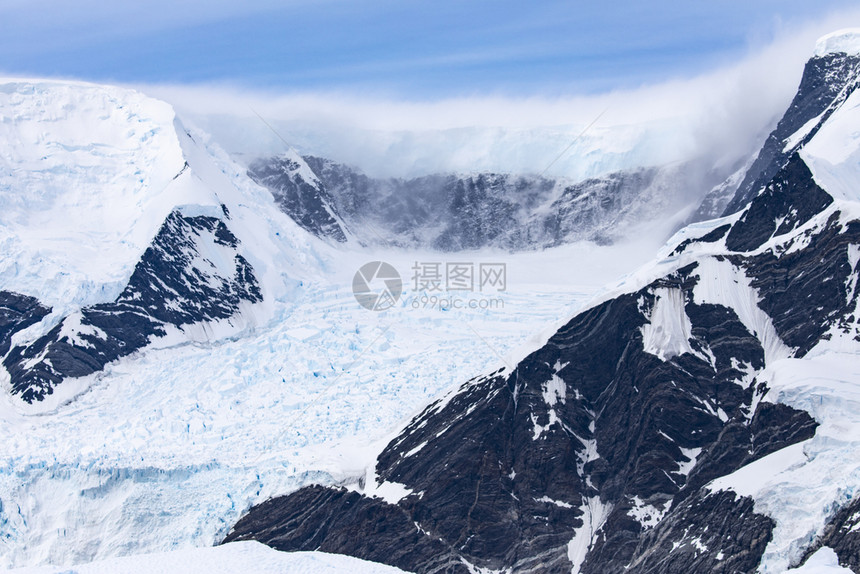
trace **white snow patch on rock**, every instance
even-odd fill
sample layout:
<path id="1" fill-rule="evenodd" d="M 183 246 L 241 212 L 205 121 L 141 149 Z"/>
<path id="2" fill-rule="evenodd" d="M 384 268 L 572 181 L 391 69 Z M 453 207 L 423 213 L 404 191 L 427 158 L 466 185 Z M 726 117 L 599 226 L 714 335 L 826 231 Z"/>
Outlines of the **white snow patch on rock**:
<path id="1" fill-rule="evenodd" d="M 544 496 L 540 498 L 535 498 L 535 501 L 540 502 L 551 504 L 563 508 L 573 508 L 573 506 L 569 503 L 553 499 L 547 496 Z"/>
<path id="2" fill-rule="evenodd" d="M 679 462 L 679 468 L 678 473 L 688 476 L 696 464 L 698 456 L 701 454 L 702 448 L 699 447 L 689 449 L 685 448 L 680 448 L 683 455 L 688 461 Z"/>
<path id="3" fill-rule="evenodd" d="M 726 260 L 719 260 L 713 257 L 702 257 L 695 272 L 699 277 L 699 281 L 694 288 L 694 300 L 697 304 L 708 303 L 721 305 L 734 309 L 739 319 L 749 332 L 759 340 L 765 352 L 765 359 L 769 362 L 790 356 L 791 350 L 780 339 L 770 317 L 758 306 L 759 296 L 745 273 Z"/>
<path id="4" fill-rule="evenodd" d="M 641 524 L 644 529 L 652 528 L 659 523 L 671 507 L 671 501 L 667 501 L 662 508 L 649 504 L 645 502 L 637 496 L 633 496 L 632 507 L 628 510 L 627 514 Z"/>
<path id="5" fill-rule="evenodd" d="M 547 405 L 552 406 L 559 402 L 564 404 L 566 400 L 566 383 L 559 377 L 553 374 L 552 378 L 543 385 L 542 395 Z"/>
<path id="6" fill-rule="evenodd" d="M 694 352 L 689 342 L 691 335 L 692 326 L 685 310 L 684 292 L 676 288 L 660 288 L 655 291 L 656 301 L 652 310 L 649 324 L 643 325 L 641 329 L 645 351 L 665 361 L 682 354 Z"/>
<path id="7" fill-rule="evenodd" d="M 584 524 L 575 530 L 575 536 L 568 545 L 568 557 L 573 565 L 571 574 L 579 574 L 580 569 L 589 551 L 596 540 L 600 529 L 603 525 L 611 512 L 613 507 L 600 501 L 599 497 L 589 497 L 584 499 L 582 507 L 583 513 L 582 519 Z"/>

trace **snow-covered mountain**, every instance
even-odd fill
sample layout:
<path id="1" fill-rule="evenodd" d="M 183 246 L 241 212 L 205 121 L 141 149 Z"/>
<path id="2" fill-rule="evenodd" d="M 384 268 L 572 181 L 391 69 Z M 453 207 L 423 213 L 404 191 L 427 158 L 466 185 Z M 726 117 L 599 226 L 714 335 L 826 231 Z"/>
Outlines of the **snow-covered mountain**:
<path id="1" fill-rule="evenodd" d="M 280 156 L 252 164 L 248 173 L 251 178 L 271 191 L 279 208 L 288 215 L 301 227 L 316 237 L 328 239 L 341 243 L 346 242 L 349 234 L 347 224 L 338 213 L 333 199 L 323 183 L 300 156 L 294 150 L 289 150 Z"/>
<path id="2" fill-rule="evenodd" d="M 272 210 L 269 194 L 238 176 L 237 168 L 206 148 L 205 136 L 186 129 L 168 105 L 128 90 L 70 83 L 9 81 L 0 89 L 1 137 L 6 143 L 0 165 L 0 241 L 5 249 L 0 261 L 2 319 L 0 333 L 3 386 L 29 404 L 52 395 L 52 406 L 81 392 L 106 365 L 147 347 L 163 347 L 236 335 L 271 319 L 270 301 L 294 287 L 299 280 L 289 278 L 314 251 L 298 228 Z"/>
<path id="3" fill-rule="evenodd" d="M 363 475 L 341 486 L 311 485 L 255 507 L 235 525 L 227 541 L 256 539 L 281 550 L 318 549 L 388 563 L 413 572 L 527 572 L 636 573 L 745 572 L 782 573 L 807 561 L 801 572 L 849 569 L 860 573 L 860 308 L 860 90 L 860 31 L 845 31 L 823 38 L 808 65 L 796 99 L 740 182 L 723 218 L 689 226 L 678 233 L 659 256 L 613 291 L 597 298 L 519 361 L 470 380 L 417 413 L 386 445 Z"/>
<path id="4" fill-rule="evenodd" d="M 578 183 L 486 173 L 396 180 L 367 178 L 351 168 L 290 152 L 251 169 L 254 178 L 165 104 L 125 89 L 76 83 L 14 80 L 0 84 L 0 245 L 0 435 L 0 567 L 91 564 L 80 571 L 145 570 L 175 557 L 203 564 L 254 561 L 262 569 L 329 567 L 385 571 L 385 567 L 313 554 L 282 559 L 246 543 L 196 554 L 188 549 L 231 539 L 257 539 L 279 549 L 319 549 L 392 564 L 409 571 L 780 572 L 805 560 L 804 573 L 841 564 L 860 571 L 858 429 L 857 284 L 860 249 L 860 151 L 856 60 L 860 57 L 857 32 L 823 38 L 791 107 L 760 154 L 718 188 L 709 205 L 724 206 L 735 189 L 740 212 L 682 229 L 655 261 L 605 292 L 600 287 L 653 256 L 655 237 L 627 225 L 677 212 L 690 198 L 678 188 L 692 164 L 627 171 Z M 505 291 L 443 297 L 411 285 L 409 272 L 426 262 L 508 265 Z M 375 314 L 358 306 L 350 289 L 358 265 L 381 258 L 395 266 L 404 280 L 403 296 L 390 311 Z M 773 170 L 745 199 L 743 182 Z M 560 244 L 553 249 L 513 254 L 504 250 Z M 436 249 L 412 251 L 381 249 L 391 243 Z M 123 556 L 178 550 L 179 554 L 116 560 Z M 401 196 L 411 185 L 419 202 L 412 206 Z M 444 209 L 426 213 L 440 193 Z"/>
<path id="5" fill-rule="evenodd" d="M 493 248 L 514 251 L 540 249 L 585 240 L 608 244 L 643 233 L 670 235 L 702 199 L 698 191 L 726 177 L 724 170 L 709 169 L 702 160 L 660 167 L 642 167 L 579 181 L 539 176 L 490 173 L 429 175 L 415 178 L 371 178 L 356 169 L 318 157 L 300 157 L 292 149 L 283 155 L 251 162 L 249 176 L 272 191 L 280 208 L 302 227 L 318 237 L 344 243 L 349 239 L 368 245 L 408 248 L 429 248 L 445 252 Z M 645 223 L 660 223 L 656 228 L 643 229 Z"/>
<path id="6" fill-rule="evenodd" d="M 416 263 L 439 260 L 439 252 L 367 250 L 352 242 L 334 247 L 306 232 L 278 208 L 275 196 L 257 184 L 204 134 L 183 123 L 169 106 L 127 89 L 67 82 L 6 80 L 0 90 L 0 129 L 7 144 L 0 153 L 0 235 L 0 291 L 0 384 L 0 522 L 0 569 L 50 564 L 65 567 L 124 556 L 186 549 L 217 544 L 250 506 L 309 484 L 337 484 L 352 480 L 373 456 L 373 445 L 438 394 L 466 377 L 481 373 L 559 317 L 569 315 L 608 282 L 649 258 L 658 245 L 647 237 L 606 247 L 582 242 L 539 254 L 459 253 L 457 262 L 507 264 L 507 286 L 503 293 L 438 297 L 415 289 L 409 273 Z M 351 292 L 353 276 L 362 263 L 383 258 L 398 268 L 405 287 L 396 307 L 379 315 L 361 308 Z"/>
<path id="7" fill-rule="evenodd" d="M 860 57 L 850 45 L 840 45 L 824 38 L 817 46 L 815 54 L 806 64 L 800 85 L 786 113 L 764 143 L 763 147 L 752 162 L 722 184 L 715 187 L 703 202 L 693 219 L 700 220 L 735 213 L 741 209 L 782 169 L 792 156 L 812 139 L 828 117 L 845 104 L 847 98 L 856 90 L 860 73 Z"/>

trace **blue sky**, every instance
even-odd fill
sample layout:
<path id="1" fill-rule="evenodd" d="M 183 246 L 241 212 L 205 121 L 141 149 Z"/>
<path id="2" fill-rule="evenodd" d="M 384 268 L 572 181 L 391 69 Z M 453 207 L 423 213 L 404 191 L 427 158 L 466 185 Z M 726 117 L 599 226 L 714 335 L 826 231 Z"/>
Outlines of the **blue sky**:
<path id="1" fill-rule="evenodd" d="M 613 2 L 447 0 L 295 1 L 248 0 L 242 3 L 221 0 L 115 1 L 109 5 L 91 0 L 5 0 L 0 7 L 0 71 L 6 75 L 68 77 L 97 81 L 148 84 L 229 84 L 245 88 L 292 91 L 322 91 L 375 92 L 408 99 L 430 99 L 495 94 L 510 96 L 587 94 L 656 83 L 728 65 L 792 27 L 839 10 L 853 8 L 857 3 L 840 0 L 741 0 L 698 2 L 624 0 Z"/>

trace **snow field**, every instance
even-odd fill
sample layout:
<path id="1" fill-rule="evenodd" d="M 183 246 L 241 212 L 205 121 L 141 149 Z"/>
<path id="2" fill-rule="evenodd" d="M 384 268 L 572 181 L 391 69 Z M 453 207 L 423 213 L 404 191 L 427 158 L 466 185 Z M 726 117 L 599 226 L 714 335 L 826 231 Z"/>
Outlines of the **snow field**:
<path id="1" fill-rule="evenodd" d="M 234 574 L 238 572 L 253 572 L 257 574 L 337 574 L 345 572 L 356 574 L 395 574 L 404 572 L 399 569 L 340 555 L 311 552 L 284 553 L 273 550 L 258 542 L 235 542 L 213 548 L 183 550 L 157 554 L 139 555 L 107 560 L 80 565 L 71 570 L 48 566 L 14 569 L 9 574 Z"/>

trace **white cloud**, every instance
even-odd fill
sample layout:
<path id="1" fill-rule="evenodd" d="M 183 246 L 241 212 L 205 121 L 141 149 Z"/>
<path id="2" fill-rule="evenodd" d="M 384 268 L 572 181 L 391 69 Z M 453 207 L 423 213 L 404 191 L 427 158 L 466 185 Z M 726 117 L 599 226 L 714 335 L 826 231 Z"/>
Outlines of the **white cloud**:
<path id="1" fill-rule="evenodd" d="M 550 171 L 580 178 L 647 163 L 668 163 L 703 156 L 730 162 L 753 153 L 791 100 L 817 38 L 835 29 L 860 23 L 860 9 L 840 13 L 801 27 L 777 26 L 774 40 L 754 46 L 741 62 L 699 75 L 630 90 L 595 95 L 560 97 L 510 97 L 487 95 L 431 101 L 405 101 L 374 94 L 318 93 L 283 93 L 245 90 L 225 85 L 191 86 L 142 86 L 143 91 L 172 102 L 182 114 L 209 131 L 230 151 L 249 157 L 279 152 L 285 145 L 254 114 L 258 113 L 302 153 L 316 154 L 362 167 L 369 174 L 405 176 L 438 171 L 479 171 L 541 172 L 588 124 L 605 111 L 598 122 Z"/>

